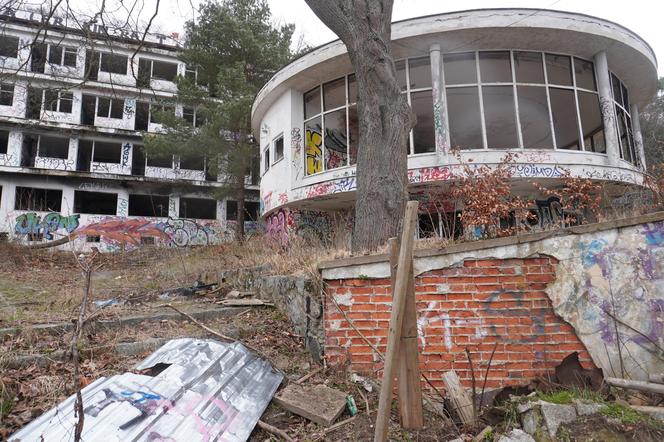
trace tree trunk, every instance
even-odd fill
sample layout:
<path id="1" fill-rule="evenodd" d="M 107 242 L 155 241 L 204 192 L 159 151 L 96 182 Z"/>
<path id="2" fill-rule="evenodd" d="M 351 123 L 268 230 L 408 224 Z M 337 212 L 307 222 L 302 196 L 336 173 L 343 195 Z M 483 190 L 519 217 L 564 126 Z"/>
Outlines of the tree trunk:
<path id="1" fill-rule="evenodd" d="M 345 44 L 355 71 L 358 87 L 359 142 L 356 177 L 357 181 L 355 217 L 352 239 L 353 251 L 374 250 L 386 243 L 389 238 L 397 235 L 401 227 L 407 198 L 407 151 L 409 131 L 415 123 L 415 119 L 399 86 L 390 47 L 391 29 L 392 0 L 305 0 L 312 10 Z"/>
<path id="2" fill-rule="evenodd" d="M 243 175 L 237 177 L 237 222 L 235 232 L 235 237 L 238 242 L 243 242 L 245 233 L 244 225 L 245 213 L 245 176 Z"/>

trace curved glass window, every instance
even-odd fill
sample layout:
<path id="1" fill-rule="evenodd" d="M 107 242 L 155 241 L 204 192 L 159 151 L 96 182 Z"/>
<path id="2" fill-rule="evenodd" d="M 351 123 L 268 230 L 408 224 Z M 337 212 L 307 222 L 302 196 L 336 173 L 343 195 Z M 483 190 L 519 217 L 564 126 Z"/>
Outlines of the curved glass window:
<path id="1" fill-rule="evenodd" d="M 445 54 L 443 58 L 451 145 L 457 148 L 464 149 L 492 148 L 499 149 L 557 149 L 582 150 L 605 153 L 604 130 L 600 110 L 593 63 L 572 56 L 529 51 L 485 51 Z"/>

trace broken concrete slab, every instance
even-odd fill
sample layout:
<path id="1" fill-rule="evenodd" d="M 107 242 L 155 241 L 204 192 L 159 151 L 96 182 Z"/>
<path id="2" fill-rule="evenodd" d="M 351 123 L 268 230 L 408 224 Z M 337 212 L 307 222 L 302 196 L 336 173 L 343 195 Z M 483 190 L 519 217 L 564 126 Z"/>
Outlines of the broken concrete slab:
<path id="1" fill-rule="evenodd" d="M 273 400 L 283 408 L 291 412 L 304 417 L 318 424 L 328 426 L 332 424 L 342 413 L 346 405 L 346 393 L 328 387 L 322 384 L 311 386 L 303 386 L 296 384 L 290 384 L 279 393 Z"/>
<path id="2" fill-rule="evenodd" d="M 571 405 L 555 404 L 542 401 L 540 403 L 542 415 L 549 434 L 551 437 L 555 437 L 558 427 L 563 423 L 573 422 L 577 416 L 575 407 Z"/>
<path id="3" fill-rule="evenodd" d="M 510 433 L 501 436 L 498 440 L 498 442 L 535 442 L 535 439 L 527 433 L 522 430 L 518 429 L 513 429 Z"/>
<path id="4" fill-rule="evenodd" d="M 579 416 L 584 416 L 594 414 L 599 412 L 605 406 L 599 403 L 580 400 L 578 399 L 574 399 L 573 402 Z"/>

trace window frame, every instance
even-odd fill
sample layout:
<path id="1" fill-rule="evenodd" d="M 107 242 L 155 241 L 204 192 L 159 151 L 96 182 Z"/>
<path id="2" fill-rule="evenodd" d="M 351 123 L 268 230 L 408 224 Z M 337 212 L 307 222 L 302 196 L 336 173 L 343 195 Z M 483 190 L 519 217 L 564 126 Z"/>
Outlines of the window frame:
<path id="1" fill-rule="evenodd" d="M 128 64 L 129 56 L 115 53 L 113 52 L 98 52 L 99 56 L 98 72 L 102 72 L 110 74 L 121 75 L 126 76 L 128 71 Z M 121 57 L 125 58 L 125 68 L 124 72 L 116 72 L 108 70 L 103 69 L 103 56 L 116 57 Z"/>
<path id="2" fill-rule="evenodd" d="M 609 77 L 611 84 L 611 97 L 613 106 L 613 110 L 615 114 L 614 125 L 616 131 L 618 142 L 618 148 L 619 158 L 638 167 L 642 166 L 641 163 L 640 152 L 638 152 L 635 143 L 631 112 L 629 108 L 631 104 L 629 97 L 629 91 L 622 80 L 613 71 L 609 70 Z M 626 131 L 625 138 L 627 141 L 627 148 L 632 157 L 632 161 L 628 160 L 625 155 L 625 148 L 620 132 L 620 127 L 618 119 L 621 117 L 616 108 L 622 110 L 622 119 Z M 621 94 L 620 101 L 615 97 L 615 93 L 613 85 L 613 77 L 617 80 L 619 84 Z M 626 90 L 628 92 L 627 103 L 627 109 L 624 104 L 625 98 L 623 95 Z"/>
<path id="3" fill-rule="evenodd" d="M 56 89 L 44 89 L 42 92 L 42 107 L 44 111 L 49 112 L 54 112 L 71 114 L 73 113 L 74 97 L 73 92 L 64 91 Z M 55 109 L 46 108 L 46 95 L 50 93 L 55 93 L 58 97 L 54 99 L 56 104 Z M 70 101 L 70 107 L 69 111 L 61 110 L 63 101 Z"/>
<path id="4" fill-rule="evenodd" d="M 101 96 L 97 96 L 95 111 L 95 116 L 98 117 L 111 119 L 118 120 L 124 120 L 125 98 L 120 98 Z M 122 113 L 120 117 L 113 117 L 113 102 L 122 100 Z M 100 104 L 100 100 L 109 100 L 108 109 L 107 115 L 99 115 Z"/>
<path id="5" fill-rule="evenodd" d="M 0 83 L 0 105 L 12 107 L 14 103 L 15 84 L 7 83 Z M 9 96 L 9 104 L 2 103 L 4 96 Z M 8 89 L 11 88 L 11 90 Z"/>
<path id="6" fill-rule="evenodd" d="M 476 87 L 478 91 L 482 133 L 483 145 L 482 149 L 463 149 L 464 152 L 476 151 L 505 150 L 513 151 L 520 150 L 555 151 L 589 153 L 607 156 L 607 152 L 595 152 L 591 150 L 591 146 L 586 146 L 583 137 L 583 130 L 582 121 L 579 109 L 579 91 L 596 95 L 599 103 L 599 91 L 596 65 L 594 61 L 571 54 L 525 49 L 485 49 L 487 50 L 459 51 L 441 54 L 441 56 L 452 54 L 475 53 L 475 66 L 477 74 L 476 82 L 472 83 L 449 84 L 441 84 L 442 93 L 446 94 L 448 89 L 467 87 Z M 518 145 L 512 149 L 499 149 L 489 147 L 487 142 L 486 119 L 482 88 L 493 86 L 512 86 Z M 525 147 L 523 141 L 523 134 L 519 109 L 518 86 L 528 86 L 544 88 L 547 101 L 549 125 L 551 133 L 552 146 L 550 149 Z M 559 148 L 556 137 L 550 93 L 551 88 L 570 90 L 573 94 L 576 114 L 576 129 L 578 140 L 578 150 Z M 479 59 L 480 52 L 509 52 L 512 77 L 511 82 L 482 82 Z M 544 79 L 542 83 L 523 82 L 516 79 L 515 52 L 530 52 L 540 54 Z M 547 68 L 547 55 L 569 57 L 572 82 L 571 86 L 553 83 L 549 83 Z M 588 89 L 578 86 L 576 79 L 575 60 L 592 63 L 593 69 L 595 90 Z"/>
<path id="7" fill-rule="evenodd" d="M 274 152 L 274 153 L 272 161 L 272 166 L 284 159 L 285 155 L 284 137 L 284 133 L 282 132 L 274 138 L 273 137 L 272 144 Z M 277 158 L 277 143 L 280 139 L 282 144 L 281 151 L 281 156 Z"/>
<path id="8" fill-rule="evenodd" d="M 78 52 L 76 48 L 71 46 L 62 46 L 50 43 L 48 45 L 46 57 L 47 62 L 51 65 L 55 65 L 59 66 L 64 67 L 76 68 L 78 63 Z M 62 50 L 59 62 L 51 61 L 51 52 L 53 48 L 56 48 Z M 74 55 L 74 64 L 72 65 L 65 63 L 67 53 Z"/>
<path id="9" fill-rule="evenodd" d="M 0 39 L 16 40 L 16 55 L 4 55 L 0 54 L 0 58 L 18 58 L 18 55 L 20 47 L 20 38 L 15 36 L 7 35 L 0 35 Z M 1 48 L 4 45 L 0 45 Z"/>
<path id="10" fill-rule="evenodd" d="M 271 143 L 268 144 L 268 145 L 263 148 L 263 167 L 264 165 L 263 175 L 269 171 L 271 165 L 270 160 L 271 154 L 270 156 Z"/>

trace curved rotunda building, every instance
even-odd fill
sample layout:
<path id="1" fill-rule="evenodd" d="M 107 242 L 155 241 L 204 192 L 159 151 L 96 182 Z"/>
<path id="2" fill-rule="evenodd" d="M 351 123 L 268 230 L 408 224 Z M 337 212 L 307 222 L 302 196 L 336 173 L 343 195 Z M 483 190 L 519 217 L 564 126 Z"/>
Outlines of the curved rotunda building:
<path id="1" fill-rule="evenodd" d="M 507 152 L 518 152 L 513 169 L 514 190 L 538 198 L 531 181 L 554 187 L 564 173 L 596 180 L 615 189 L 642 185 L 646 168 L 639 124 L 639 110 L 656 93 L 657 67 L 653 49 L 635 33 L 617 24 L 595 17 L 558 11 L 523 9 L 493 9 L 455 12 L 406 20 L 392 24 L 392 49 L 402 90 L 418 120 L 409 137 L 408 177 L 413 195 L 437 188 L 444 189 L 460 167 L 450 148 L 460 148 L 462 160 L 489 165 L 498 163 Z M 286 232 L 302 222 L 316 224 L 317 213 L 352 207 L 356 184 L 355 165 L 358 148 L 357 85 L 345 46 L 338 39 L 313 50 L 278 71 L 259 93 L 253 105 L 252 128 L 261 145 L 261 211 L 272 233 Z"/>

